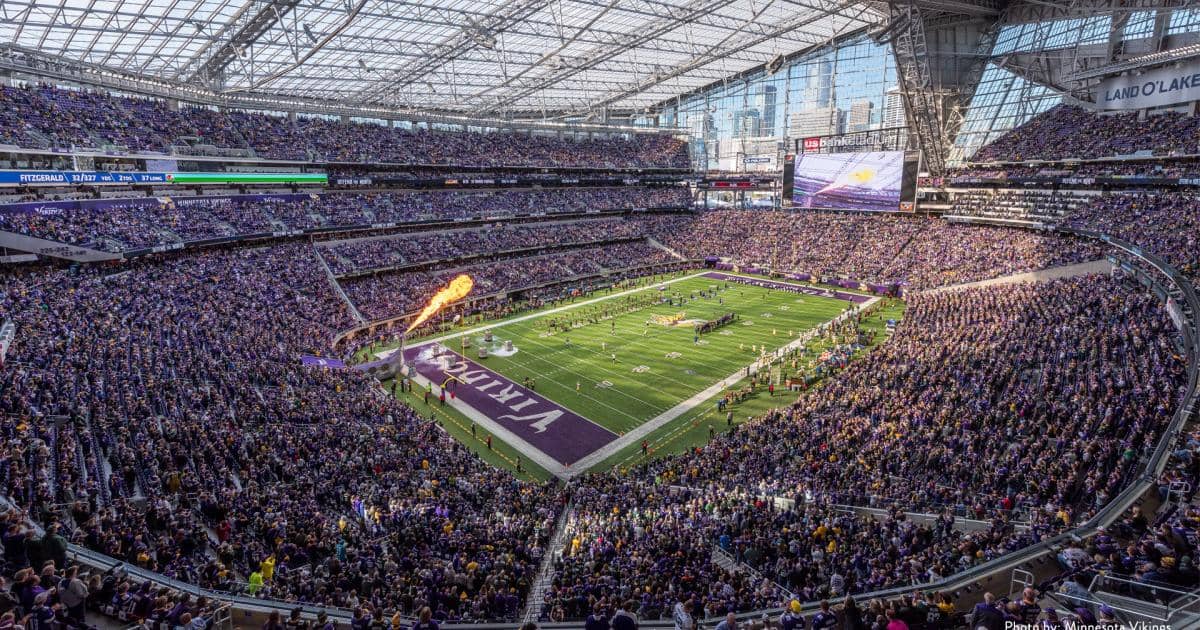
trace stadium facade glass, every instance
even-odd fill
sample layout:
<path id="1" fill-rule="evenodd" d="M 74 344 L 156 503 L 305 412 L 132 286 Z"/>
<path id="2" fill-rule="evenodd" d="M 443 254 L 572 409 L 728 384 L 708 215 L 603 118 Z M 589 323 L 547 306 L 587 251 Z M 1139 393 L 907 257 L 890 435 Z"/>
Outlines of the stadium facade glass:
<path id="1" fill-rule="evenodd" d="M 981 78 L 950 156 L 952 163 L 968 160 L 980 148 L 1030 119 L 1062 102 L 1062 95 L 1050 88 L 1027 80 L 993 62 L 987 65 Z M 1002 56 L 1106 44 L 1114 27 L 1111 14 L 1090 17 L 1001 25 L 990 55 L 994 59 Z M 1120 32 L 1122 42 L 1152 37 L 1161 9 L 1131 12 Z M 1200 32 L 1200 9 L 1182 8 L 1170 12 L 1165 29 L 1166 36 Z"/>
<path id="2" fill-rule="evenodd" d="M 896 67 L 890 46 L 875 43 L 863 35 L 822 47 L 797 57 L 772 75 L 760 70 L 747 76 L 727 81 L 664 103 L 655 115 L 641 118 L 641 124 L 688 129 L 699 142 L 697 156 L 703 156 L 702 169 L 746 170 L 739 157 L 778 155 L 783 140 L 874 129 L 903 125 L 904 118 L 898 87 Z M 763 162 L 763 170 L 777 170 L 780 164 Z"/>

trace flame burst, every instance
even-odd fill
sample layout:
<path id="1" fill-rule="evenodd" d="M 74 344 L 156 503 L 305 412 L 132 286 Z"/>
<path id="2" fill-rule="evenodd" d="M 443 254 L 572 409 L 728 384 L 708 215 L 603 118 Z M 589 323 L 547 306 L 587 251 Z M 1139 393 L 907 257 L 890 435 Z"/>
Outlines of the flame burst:
<path id="1" fill-rule="evenodd" d="M 473 288 L 474 282 L 470 276 L 462 274 L 454 278 L 447 286 L 436 293 L 427 305 L 408 328 L 406 334 L 425 322 L 443 308 L 453 302 L 466 297 Z"/>

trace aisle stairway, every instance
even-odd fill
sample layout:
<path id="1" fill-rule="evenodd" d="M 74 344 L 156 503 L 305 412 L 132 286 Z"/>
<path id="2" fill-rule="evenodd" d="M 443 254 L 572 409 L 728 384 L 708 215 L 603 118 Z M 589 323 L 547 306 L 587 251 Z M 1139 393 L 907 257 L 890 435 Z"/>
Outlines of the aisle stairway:
<path id="1" fill-rule="evenodd" d="M 543 557 L 536 576 L 527 598 L 525 608 L 521 615 L 522 623 L 538 621 L 543 611 L 544 605 L 544 595 L 553 581 L 555 564 L 566 544 L 568 533 L 568 524 L 573 517 L 573 504 L 569 503 L 562 512 L 557 522 L 555 531 L 547 547 L 543 553 Z"/>

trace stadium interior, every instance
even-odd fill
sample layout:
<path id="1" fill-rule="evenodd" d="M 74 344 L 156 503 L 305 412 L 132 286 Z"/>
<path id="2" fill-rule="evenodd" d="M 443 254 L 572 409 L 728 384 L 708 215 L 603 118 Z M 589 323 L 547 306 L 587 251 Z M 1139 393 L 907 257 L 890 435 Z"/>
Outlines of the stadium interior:
<path id="1" fill-rule="evenodd" d="M 0 630 L 517 630 L 700 630 L 1200 628 L 1200 5 L 1183 0 L 1 0 L 0 25 Z"/>

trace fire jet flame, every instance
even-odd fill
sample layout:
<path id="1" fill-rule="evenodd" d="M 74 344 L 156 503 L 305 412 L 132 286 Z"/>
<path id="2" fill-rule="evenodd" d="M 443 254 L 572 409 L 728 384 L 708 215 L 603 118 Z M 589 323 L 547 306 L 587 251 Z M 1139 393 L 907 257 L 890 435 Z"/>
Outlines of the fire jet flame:
<path id="1" fill-rule="evenodd" d="M 425 322 L 443 308 L 451 303 L 467 296 L 473 288 L 474 282 L 470 276 L 461 274 L 449 282 L 447 286 L 436 293 L 427 305 L 408 328 L 406 334 Z"/>

